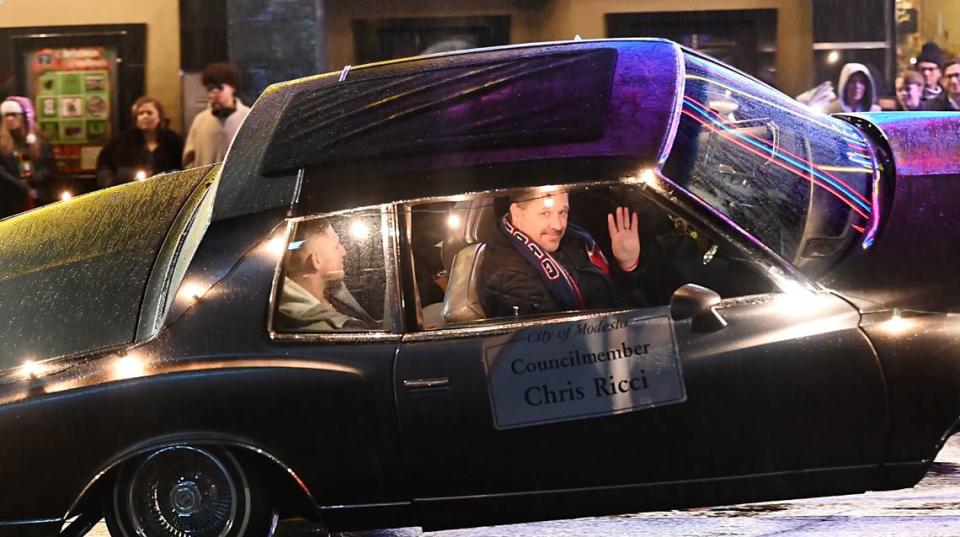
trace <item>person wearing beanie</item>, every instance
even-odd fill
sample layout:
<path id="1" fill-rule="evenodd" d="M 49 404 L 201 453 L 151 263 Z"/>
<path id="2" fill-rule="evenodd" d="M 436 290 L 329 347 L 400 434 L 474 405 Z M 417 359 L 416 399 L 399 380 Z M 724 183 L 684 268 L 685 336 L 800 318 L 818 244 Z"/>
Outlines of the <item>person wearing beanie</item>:
<path id="1" fill-rule="evenodd" d="M 924 109 L 930 111 L 960 111 L 960 59 L 951 59 L 944 64 L 942 76 L 944 91 L 942 95 L 938 98 L 929 100 L 924 102 Z"/>
<path id="2" fill-rule="evenodd" d="M 28 98 L 17 96 L 6 97 L 0 105 L 0 187 L 0 218 L 35 207 L 45 202 L 46 198 L 43 189 L 54 170 L 53 158 L 50 146 L 38 133 L 34 110 L 31 102 Z"/>
<path id="3" fill-rule="evenodd" d="M 239 73 L 235 66 L 225 63 L 214 63 L 206 66 L 202 75 L 202 82 L 207 91 L 208 105 L 206 109 L 195 117 L 188 133 L 183 154 L 183 167 L 187 168 L 215 163 L 223 160 L 228 148 L 249 110 L 236 95 L 239 89 Z"/>
<path id="4" fill-rule="evenodd" d="M 943 61 L 941 51 L 938 45 L 933 42 L 927 42 L 922 47 L 920 52 L 916 58 L 915 69 L 923 76 L 925 84 L 922 99 L 925 101 L 939 98 L 942 93 L 942 89 L 940 85 L 941 71 Z"/>

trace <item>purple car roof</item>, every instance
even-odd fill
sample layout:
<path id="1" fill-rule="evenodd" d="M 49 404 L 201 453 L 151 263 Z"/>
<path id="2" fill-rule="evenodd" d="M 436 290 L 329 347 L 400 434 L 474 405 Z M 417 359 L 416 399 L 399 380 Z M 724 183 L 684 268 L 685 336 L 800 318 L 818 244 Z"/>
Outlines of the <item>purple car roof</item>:
<path id="1" fill-rule="evenodd" d="M 424 170 L 585 157 L 626 157 L 650 166 L 664 161 L 678 118 L 678 102 L 682 89 L 683 60 L 680 47 L 669 41 L 653 39 L 583 41 L 503 47 L 437 55 L 368 65 L 271 86 L 256 104 L 233 145 L 223 171 L 218 196 L 217 219 L 246 212 L 267 202 L 243 191 L 253 171 L 266 182 L 282 182 L 304 167 L 316 169 L 374 161 L 394 169 Z"/>

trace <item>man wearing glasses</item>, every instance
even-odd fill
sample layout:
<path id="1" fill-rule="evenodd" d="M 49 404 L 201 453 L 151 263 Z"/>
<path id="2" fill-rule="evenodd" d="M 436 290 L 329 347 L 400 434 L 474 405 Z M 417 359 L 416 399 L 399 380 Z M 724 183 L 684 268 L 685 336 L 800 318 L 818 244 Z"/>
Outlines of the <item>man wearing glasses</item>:
<path id="1" fill-rule="evenodd" d="M 937 44 L 932 42 L 928 42 L 923 45 L 920 53 L 916 58 L 915 69 L 924 77 L 924 88 L 922 98 L 925 101 L 937 99 L 942 96 L 943 91 L 940 85 L 942 58 L 941 50 Z"/>
<path id="2" fill-rule="evenodd" d="M 225 63 L 213 63 L 206 66 L 202 75 L 202 82 L 207 90 L 208 102 L 207 108 L 195 117 L 189 131 L 183 152 L 183 168 L 187 168 L 215 163 L 223 160 L 233 138 L 250 109 L 235 95 L 239 87 L 239 72 L 233 65 Z"/>
<path id="3" fill-rule="evenodd" d="M 942 94 L 939 98 L 924 102 L 924 110 L 941 111 L 960 111 L 960 59 L 952 59 L 944 66 L 942 79 L 944 90 Z"/>

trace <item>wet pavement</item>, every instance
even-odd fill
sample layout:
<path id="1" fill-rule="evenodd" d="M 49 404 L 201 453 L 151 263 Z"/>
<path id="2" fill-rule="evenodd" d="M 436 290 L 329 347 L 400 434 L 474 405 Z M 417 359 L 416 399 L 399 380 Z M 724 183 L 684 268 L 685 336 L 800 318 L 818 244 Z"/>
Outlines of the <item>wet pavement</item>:
<path id="1" fill-rule="evenodd" d="M 694 509 L 633 514 L 421 533 L 415 528 L 348 534 L 352 537 L 583 537 L 614 537 L 649 535 L 672 537 L 721 537 L 734 536 L 757 537 L 806 537 L 810 536 L 851 537 L 881 536 L 900 537 L 960 537 L 960 433 L 949 440 L 924 480 L 911 489 L 839 496 Z M 100 523 L 90 535 L 104 537 L 108 535 L 104 526 Z"/>

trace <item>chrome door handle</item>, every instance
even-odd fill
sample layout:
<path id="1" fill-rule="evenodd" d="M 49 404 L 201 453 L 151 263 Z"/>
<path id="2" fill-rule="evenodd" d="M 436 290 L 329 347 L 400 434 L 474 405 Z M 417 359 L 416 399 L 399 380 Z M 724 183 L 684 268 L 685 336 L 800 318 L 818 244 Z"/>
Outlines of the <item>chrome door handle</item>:
<path id="1" fill-rule="evenodd" d="M 449 377 L 437 377 L 439 378 L 407 379 L 403 380 L 403 384 L 404 388 L 410 391 L 445 388 L 450 387 L 450 381 Z"/>

